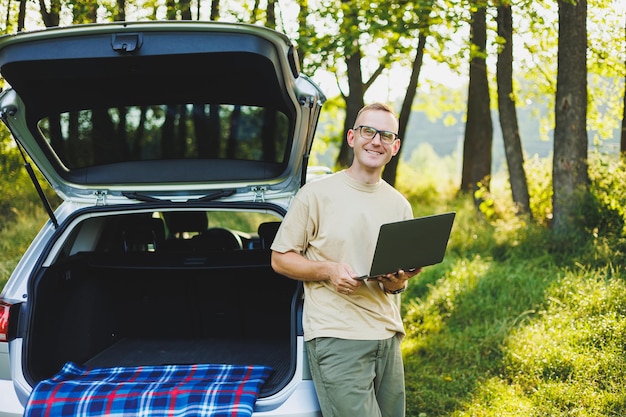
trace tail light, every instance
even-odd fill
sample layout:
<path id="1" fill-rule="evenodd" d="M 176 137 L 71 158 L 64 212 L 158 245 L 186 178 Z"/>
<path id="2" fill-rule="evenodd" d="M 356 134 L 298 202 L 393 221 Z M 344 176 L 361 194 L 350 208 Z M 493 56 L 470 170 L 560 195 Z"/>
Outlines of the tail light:
<path id="1" fill-rule="evenodd" d="M 9 317 L 11 306 L 12 305 L 0 300 L 0 342 L 8 342 L 9 338 Z"/>

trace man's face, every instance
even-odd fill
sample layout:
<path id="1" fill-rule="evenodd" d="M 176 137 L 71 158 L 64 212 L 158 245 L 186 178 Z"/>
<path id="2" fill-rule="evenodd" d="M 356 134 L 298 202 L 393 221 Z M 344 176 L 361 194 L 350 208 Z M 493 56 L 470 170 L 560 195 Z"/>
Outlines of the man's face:
<path id="1" fill-rule="evenodd" d="M 394 115 L 388 112 L 381 110 L 369 110 L 362 113 L 355 122 L 355 128 L 348 131 L 347 138 L 349 146 L 353 148 L 355 157 L 354 162 L 365 168 L 375 169 L 384 167 L 399 150 L 400 146 L 400 141 L 398 138 L 391 143 L 384 142 L 380 132 L 390 132 L 397 134 L 398 130 L 398 123 Z M 380 131 L 375 133 L 373 138 L 367 140 L 364 136 L 371 136 L 372 130 L 366 128 L 371 128 Z"/>

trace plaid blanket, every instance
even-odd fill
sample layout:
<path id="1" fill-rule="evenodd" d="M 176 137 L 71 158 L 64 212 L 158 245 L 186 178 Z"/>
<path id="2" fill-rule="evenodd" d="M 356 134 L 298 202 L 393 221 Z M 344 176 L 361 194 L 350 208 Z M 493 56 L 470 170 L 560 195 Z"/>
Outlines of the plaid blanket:
<path id="1" fill-rule="evenodd" d="M 271 368 L 263 366 L 203 365 L 177 365 L 103 368 L 84 368 L 69 361 L 58 374 L 37 384 L 29 397 L 24 416 L 28 417 L 41 416 L 147 416 L 151 417 L 172 416 L 200 416 L 229 417 L 250 416 L 262 385 L 271 372 Z"/>

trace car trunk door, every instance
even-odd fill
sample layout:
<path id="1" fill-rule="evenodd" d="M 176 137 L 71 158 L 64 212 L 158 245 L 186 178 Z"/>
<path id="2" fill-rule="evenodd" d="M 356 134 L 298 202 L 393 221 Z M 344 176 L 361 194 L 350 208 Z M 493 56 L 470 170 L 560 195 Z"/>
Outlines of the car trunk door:
<path id="1" fill-rule="evenodd" d="M 208 22 L 137 22 L 74 26 L 0 37 L 0 72 L 10 86 L 0 96 L 0 115 L 18 142 L 63 200 L 96 204 L 135 201 L 150 199 L 189 200 L 207 197 L 238 201 L 258 198 L 260 189 L 264 200 L 292 195 L 301 186 L 320 110 L 325 98 L 318 86 L 300 72 L 295 48 L 284 35 L 261 26 Z"/>

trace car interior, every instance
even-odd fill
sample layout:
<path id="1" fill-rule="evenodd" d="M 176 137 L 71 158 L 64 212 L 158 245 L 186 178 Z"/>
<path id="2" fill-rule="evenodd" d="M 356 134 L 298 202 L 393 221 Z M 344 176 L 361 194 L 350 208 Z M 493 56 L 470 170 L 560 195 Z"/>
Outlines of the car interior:
<path id="1" fill-rule="evenodd" d="M 30 352 L 28 367 L 30 376 L 36 381 L 50 377 L 68 361 L 99 367 L 202 363 L 257 364 L 271 366 L 274 370 L 260 394 L 267 395 L 279 391 L 294 373 L 295 340 L 301 308 L 301 284 L 273 272 L 270 263 L 270 245 L 280 223 L 276 216 L 239 212 L 212 212 L 187 210 L 92 217 L 80 223 L 66 242 L 81 249 L 64 248 L 57 260 L 42 270 L 36 281 L 32 330 L 27 341 Z M 238 221 L 242 230 L 234 229 L 215 217 Z M 83 233 L 98 237 L 96 242 L 85 244 Z M 242 216 L 250 222 L 240 222 Z"/>

